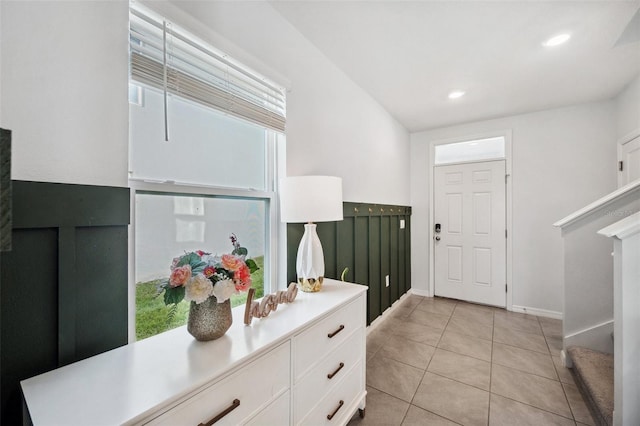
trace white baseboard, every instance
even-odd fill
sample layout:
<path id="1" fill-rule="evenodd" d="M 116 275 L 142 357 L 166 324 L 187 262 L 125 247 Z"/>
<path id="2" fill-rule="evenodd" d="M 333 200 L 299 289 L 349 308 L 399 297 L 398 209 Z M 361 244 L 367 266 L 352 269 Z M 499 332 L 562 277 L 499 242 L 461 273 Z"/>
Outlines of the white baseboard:
<path id="1" fill-rule="evenodd" d="M 396 310 L 402 301 L 412 293 L 410 289 L 408 292 L 404 294 L 397 300 L 379 316 L 368 326 L 366 331 L 367 335 L 371 332 L 377 328 L 384 319 L 388 318 L 391 313 Z"/>
<path id="2" fill-rule="evenodd" d="M 418 290 L 411 288 L 397 300 L 378 317 L 367 327 L 367 334 L 371 332 L 377 328 L 379 324 L 391 314 L 399 305 L 405 298 L 411 295 L 421 296 L 426 297 L 430 297 L 427 290 Z"/>
<path id="3" fill-rule="evenodd" d="M 613 342 L 611 335 L 614 329 L 614 320 L 609 320 L 564 336 L 564 348 L 571 346 L 579 346 L 607 353 L 613 353 Z"/>
<path id="4" fill-rule="evenodd" d="M 572 368 L 573 366 L 573 364 L 570 358 L 567 354 L 565 350 L 561 350 L 561 356 L 560 354 L 562 365 L 567 368 Z"/>
<path id="5" fill-rule="evenodd" d="M 428 290 L 417 289 L 411 288 L 408 292 L 408 294 L 413 294 L 418 296 L 427 297 L 431 297 L 431 296 L 428 291 Z"/>
<path id="6" fill-rule="evenodd" d="M 512 305 L 512 311 L 515 312 L 522 313 L 549 318 L 562 320 L 563 316 L 562 312 L 552 311 L 543 309 L 527 307 L 516 305 Z"/>

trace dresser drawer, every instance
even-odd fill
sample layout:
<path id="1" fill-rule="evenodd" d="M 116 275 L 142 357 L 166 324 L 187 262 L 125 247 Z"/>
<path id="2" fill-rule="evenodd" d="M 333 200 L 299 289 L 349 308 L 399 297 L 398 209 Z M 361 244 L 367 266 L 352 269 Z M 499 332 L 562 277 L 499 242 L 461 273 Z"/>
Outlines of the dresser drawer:
<path id="1" fill-rule="evenodd" d="M 290 391 L 287 391 L 245 424 L 247 426 L 266 426 L 289 425 L 290 423 L 289 415 L 290 411 Z"/>
<path id="2" fill-rule="evenodd" d="M 328 353 L 336 349 L 350 335 L 364 324 L 364 319 L 363 304 L 361 298 L 353 301 L 298 335 L 294 339 L 294 377 L 296 384 L 300 379 L 310 368 L 314 367 L 314 361 L 319 361 Z"/>
<path id="3" fill-rule="evenodd" d="M 354 366 L 331 392 L 325 396 L 311 412 L 304 418 L 300 422 L 296 422 L 297 425 L 325 425 L 329 426 L 346 424 L 349 418 L 353 413 L 354 404 L 361 393 L 364 392 L 364 380 L 362 372 L 362 365 L 360 362 Z M 331 419 L 327 417 L 333 415 Z"/>
<path id="4" fill-rule="evenodd" d="M 330 392 L 333 387 L 340 383 L 343 378 L 348 375 L 355 365 L 360 365 L 364 353 L 363 336 L 364 330 L 360 328 L 353 333 L 333 352 L 329 354 L 312 369 L 308 371 L 295 387 L 294 410 L 294 420 L 296 423 L 312 409 L 317 402 Z"/>
<path id="5" fill-rule="evenodd" d="M 216 416 L 233 407 L 234 400 L 240 401 L 238 405 L 221 418 L 215 425 L 237 425 L 264 408 L 282 393 L 287 391 L 290 381 L 290 344 L 288 342 L 276 348 L 229 376 L 219 381 L 171 409 L 147 424 L 154 425 L 196 425 L 207 422 Z"/>

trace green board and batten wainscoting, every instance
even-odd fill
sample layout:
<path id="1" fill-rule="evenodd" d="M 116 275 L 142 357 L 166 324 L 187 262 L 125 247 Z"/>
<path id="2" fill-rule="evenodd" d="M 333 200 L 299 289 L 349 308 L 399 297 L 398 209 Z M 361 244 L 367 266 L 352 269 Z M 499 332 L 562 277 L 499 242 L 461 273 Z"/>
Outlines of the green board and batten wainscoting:
<path id="1" fill-rule="evenodd" d="M 369 286 L 367 297 L 367 323 L 369 324 L 411 288 L 411 276 L 410 251 L 411 207 L 403 206 L 344 202 L 343 207 L 344 221 L 317 223 L 317 231 L 322 244 L 325 260 L 325 277 L 339 279 L 344 269 L 349 268 L 344 280 Z M 287 248 L 288 252 L 287 273 L 288 282 L 296 282 L 296 258 L 298 245 L 304 232 L 304 224 L 287 224 Z M 387 274 L 389 278 L 389 288 L 385 284 Z M 400 227 L 404 220 L 404 228 Z"/>
<path id="2" fill-rule="evenodd" d="M 21 424 L 21 399 L 19 381 L 58 367 L 126 344 L 128 340 L 128 229 L 130 213 L 129 188 L 18 181 L 12 181 L 12 227 L 11 250 L 0 253 L 0 356 L 1 384 L 0 389 L 2 424 Z"/>
<path id="3" fill-rule="evenodd" d="M 126 344 L 128 339 L 128 226 L 130 222 L 130 188 L 18 181 L 12 181 L 12 213 L 11 250 L 0 254 L 0 395 L 2 424 L 20 424 L 22 413 L 19 381 L 67 364 Z M 350 268 L 344 280 L 368 285 L 368 323 L 372 321 L 410 288 L 410 207 L 359 203 L 344 203 L 344 221 L 318 224 L 318 232 L 325 252 L 326 277 L 340 279 L 343 269 Z M 295 281 L 295 263 L 297 248 L 303 232 L 303 224 L 288 224 L 288 281 Z M 385 286 L 385 275 L 390 276 L 390 287 Z"/>

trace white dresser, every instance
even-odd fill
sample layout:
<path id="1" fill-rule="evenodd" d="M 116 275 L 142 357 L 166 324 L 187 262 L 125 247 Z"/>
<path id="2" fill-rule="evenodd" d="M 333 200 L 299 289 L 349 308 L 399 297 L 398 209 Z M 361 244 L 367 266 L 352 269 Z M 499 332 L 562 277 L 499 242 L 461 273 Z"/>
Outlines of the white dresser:
<path id="1" fill-rule="evenodd" d="M 251 327 L 243 324 L 244 306 L 233 308 L 233 325 L 223 338 L 210 342 L 198 342 L 182 327 L 105 353 L 20 382 L 32 422 L 36 425 L 107 425 L 130 424 L 171 425 L 216 425 L 345 425 L 358 409 L 365 415 L 366 287 L 327 279 L 319 293 L 300 293 L 293 303 L 280 306 L 265 319 L 254 319 Z"/>

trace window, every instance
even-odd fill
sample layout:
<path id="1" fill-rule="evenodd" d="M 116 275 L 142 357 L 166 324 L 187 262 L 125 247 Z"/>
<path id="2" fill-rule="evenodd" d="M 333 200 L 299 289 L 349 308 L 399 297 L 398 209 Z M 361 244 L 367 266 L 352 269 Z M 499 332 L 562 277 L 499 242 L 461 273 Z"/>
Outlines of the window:
<path id="1" fill-rule="evenodd" d="M 154 88 L 144 88 L 144 105 L 130 105 L 130 145 L 131 178 L 159 182 L 169 181 L 180 183 L 214 186 L 228 188 L 260 190 L 267 190 L 267 163 L 269 138 L 273 138 L 275 132 L 260 126 L 225 114 L 208 107 L 182 99 L 176 95 L 171 95 L 168 100 L 169 141 L 164 141 L 163 112 L 163 94 Z"/>
<path id="2" fill-rule="evenodd" d="M 134 210 L 133 223 L 135 311 L 130 314 L 131 324 L 135 323 L 135 337 L 139 339 L 185 324 L 189 305 L 183 301 L 172 318 L 161 297 L 157 297 L 157 284 L 168 276 L 172 259 L 187 251 L 202 250 L 216 254 L 229 253 L 232 249 L 229 236 L 233 233 L 261 268 L 251 277 L 258 296 L 276 290 L 278 233 L 276 190 L 279 151 L 284 150 L 284 90 L 205 44 L 190 34 L 140 6 L 132 5 L 130 10 L 131 74 L 129 94 L 130 104 L 130 180 Z M 232 298 L 232 305 L 243 303 L 246 293 Z"/>
<path id="3" fill-rule="evenodd" d="M 480 161 L 505 158 L 505 137 L 496 137 L 466 141 L 462 142 L 445 144 L 435 146 L 435 159 L 434 164 L 437 165 L 466 162 L 475 161 Z"/>

